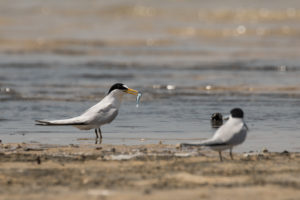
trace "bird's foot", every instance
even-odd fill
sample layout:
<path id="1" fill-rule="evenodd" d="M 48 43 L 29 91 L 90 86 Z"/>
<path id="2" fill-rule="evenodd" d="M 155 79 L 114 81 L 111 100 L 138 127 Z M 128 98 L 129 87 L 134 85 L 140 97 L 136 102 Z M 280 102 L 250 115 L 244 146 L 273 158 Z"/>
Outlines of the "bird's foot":
<path id="1" fill-rule="evenodd" d="M 95 144 L 102 144 L 102 138 L 96 138 L 95 140 Z"/>

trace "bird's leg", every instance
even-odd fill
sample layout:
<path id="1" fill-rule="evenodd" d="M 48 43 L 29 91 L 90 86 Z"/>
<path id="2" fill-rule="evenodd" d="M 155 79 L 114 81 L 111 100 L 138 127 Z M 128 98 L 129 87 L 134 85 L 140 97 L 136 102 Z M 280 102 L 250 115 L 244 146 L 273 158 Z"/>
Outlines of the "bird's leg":
<path id="1" fill-rule="evenodd" d="M 98 128 L 99 136 L 100 134 L 100 138 L 102 141 L 102 133 L 100 128 Z"/>
<path id="2" fill-rule="evenodd" d="M 222 155 L 221 151 L 219 151 L 219 157 L 221 162 L 223 162 Z"/>
<path id="3" fill-rule="evenodd" d="M 96 137 L 95 140 L 95 144 L 97 144 L 98 140 L 98 133 L 96 128 L 95 130 Z"/>
<path id="4" fill-rule="evenodd" d="M 97 129 L 95 129 L 96 138 L 97 140 L 99 136 L 98 135 Z"/>
<path id="5" fill-rule="evenodd" d="M 230 149 L 230 154 L 231 160 L 233 160 L 232 147 Z"/>
<path id="6" fill-rule="evenodd" d="M 99 144 L 103 143 L 102 142 L 102 133 L 100 128 L 98 128 L 98 132 L 100 136 L 99 140 Z"/>

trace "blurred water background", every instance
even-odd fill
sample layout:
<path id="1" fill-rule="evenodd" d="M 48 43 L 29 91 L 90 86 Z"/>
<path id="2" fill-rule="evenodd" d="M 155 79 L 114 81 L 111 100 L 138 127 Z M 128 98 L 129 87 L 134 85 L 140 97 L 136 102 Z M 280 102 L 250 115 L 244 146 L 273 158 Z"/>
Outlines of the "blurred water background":
<path id="1" fill-rule="evenodd" d="M 120 144 L 170 143 L 189 142 L 211 137 L 214 131 L 210 125 L 210 115 L 215 112 L 227 113 L 234 107 L 241 107 L 245 112 L 245 119 L 250 129 L 246 142 L 237 148 L 238 151 L 260 150 L 265 147 L 274 151 L 300 151 L 299 119 L 300 108 L 300 0 L 251 0 L 206 1 L 200 0 L 149 0 L 145 1 L 129 0 L 83 0 L 42 0 L 1 0 L 0 5 L 0 138 L 4 142 L 34 142 L 60 144 L 94 143 L 94 131 L 81 131 L 71 127 L 42 127 L 34 125 L 34 119 L 52 119 L 69 117 L 78 115 L 97 102 L 103 97 L 113 83 L 122 82 L 133 88 L 144 92 L 139 109 L 135 108 L 135 97 L 126 95 L 117 119 L 110 125 L 103 126 L 103 143 Z"/>

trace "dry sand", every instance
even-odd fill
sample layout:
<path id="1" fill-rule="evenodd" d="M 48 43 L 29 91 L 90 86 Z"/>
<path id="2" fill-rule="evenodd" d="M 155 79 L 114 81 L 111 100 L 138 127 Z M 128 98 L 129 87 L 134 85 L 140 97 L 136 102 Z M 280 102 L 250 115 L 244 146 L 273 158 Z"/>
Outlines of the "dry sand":
<path id="1" fill-rule="evenodd" d="M 117 145 L 76 145 L 64 146 L 33 144 L 0 144 L 0 199 L 64 199 L 118 199 L 122 200 L 131 199 L 219 199 L 291 199 L 300 199 L 300 153 L 281 152 L 277 153 L 265 151 L 240 154 L 235 154 L 235 160 L 230 160 L 228 154 L 224 153 L 225 161 L 221 163 L 216 152 L 198 149 L 180 149 L 173 145 L 166 145 L 162 144 L 133 146 Z"/>

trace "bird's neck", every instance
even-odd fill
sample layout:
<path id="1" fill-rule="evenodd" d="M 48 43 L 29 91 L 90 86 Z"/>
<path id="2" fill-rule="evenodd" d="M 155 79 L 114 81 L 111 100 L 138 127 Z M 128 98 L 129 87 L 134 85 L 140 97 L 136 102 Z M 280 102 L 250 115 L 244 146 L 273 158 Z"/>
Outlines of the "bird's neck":
<path id="1" fill-rule="evenodd" d="M 121 91 L 112 91 L 111 93 L 106 96 L 107 100 L 113 105 L 117 108 L 119 108 L 121 104 L 123 97 L 125 93 Z"/>
<path id="2" fill-rule="evenodd" d="M 230 121 L 233 123 L 241 123 L 242 122 L 243 124 L 243 118 L 236 118 L 230 117 Z"/>

